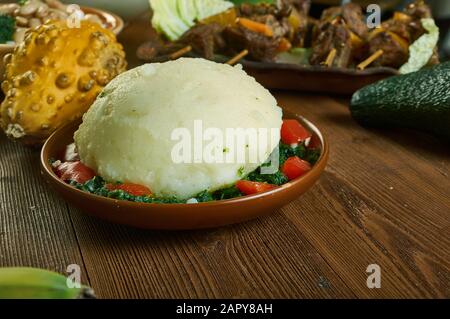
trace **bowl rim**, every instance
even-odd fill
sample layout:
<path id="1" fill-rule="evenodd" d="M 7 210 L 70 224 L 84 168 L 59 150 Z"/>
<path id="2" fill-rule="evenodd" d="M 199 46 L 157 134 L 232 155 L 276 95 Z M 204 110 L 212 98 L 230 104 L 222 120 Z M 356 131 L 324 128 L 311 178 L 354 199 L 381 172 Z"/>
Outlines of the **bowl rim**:
<path id="1" fill-rule="evenodd" d="M 107 28 L 105 29 L 109 30 L 115 34 L 116 36 L 120 34 L 124 27 L 125 26 L 124 21 L 120 16 L 114 13 L 107 10 L 86 6 L 80 6 L 83 12 L 88 11 L 101 16 L 107 20 L 109 21 L 108 16 L 116 21 L 116 26 L 112 28 Z M 12 44 L 4 43 L 0 43 L 0 49 L 14 49 L 17 45 L 17 43 Z M 12 2 L 8 3 L 2 3 L 2 5 L 5 4 L 11 4 Z"/>
<path id="2" fill-rule="evenodd" d="M 320 141 L 322 150 L 319 158 L 310 171 L 304 175 L 288 182 L 274 189 L 260 193 L 251 195 L 246 195 L 239 197 L 229 199 L 195 203 L 145 203 L 122 200 L 107 197 L 94 194 L 80 190 L 70 185 L 62 180 L 57 176 L 49 162 L 50 158 L 46 156 L 47 150 L 53 141 L 58 138 L 62 131 L 69 129 L 70 126 L 75 126 L 73 122 L 58 129 L 45 141 L 40 153 L 41 170 L 55 183 L 63 188 L 76 194 L 81 197 L 90 198 L 93 200 L 100 200 L 111 205 L 117 205 L 119 202 L 121 206 L 132 209 L 139 207 L 146 207 L 150 208 L 154 207 L 163 208 L 161 207 L 181 208 L 192 207 L 190 208 L 201 207 L 212 207 L 220 205 L 231 205 L 251 201 L 258 200 L 273 196 L 284 191 L 289 188 L 301 183 L 305 183 L 309 180 L 314 180 L 315 176 L 314 171 L 319 171 L 325 167 L 327 163 L 329 155 L 329 144 L 327 139 L 317 126 L 302 116 L 296 116 L 302 121 L 316 134 Z"/>
<path id="3" fill-rule="evenodd" d="M 110 28 L 106 28 L 111 31 L 117 36 L 123 29 L 125 24 L 123 19 L 118 15 L 110 11 L 102 9 L 86 6 L 80 6 L 83 12 L 84 11 L 91 11 L 98 15 L 105 16 L 103 17 L 108 18 L 108 16 L 112 17 L 116 22 L 117 25 L 113 28 L 109 29 Z"/>
<path id="4" fill-rule="evenodd" d="M 16 45 L 16 43 L 12 44 L 2 43 L 0 43 L 0 48 L 3 49 L 13 49 Z"/>

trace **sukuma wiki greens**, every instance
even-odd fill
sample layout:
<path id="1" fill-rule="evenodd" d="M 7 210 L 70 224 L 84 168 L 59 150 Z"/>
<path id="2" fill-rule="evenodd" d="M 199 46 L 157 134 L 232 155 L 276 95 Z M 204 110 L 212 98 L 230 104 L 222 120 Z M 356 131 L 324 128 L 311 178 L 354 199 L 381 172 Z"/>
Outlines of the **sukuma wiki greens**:
<path id="1" fill-rule="evenodd" d="M 13 36 L 15 31 L 15 19 L 12 17 L 5 15 L 0 15 L 0 44 L 3 44 L 13 40 Z"/>
<path id="2" fill-rule="evenodd" d="M 299 122 L 291 120 L 285 120 L 282 127 L 282 140 L 279 146 L 279 166 L 277 172 L 270 174 L 262 174 L 261 166 L 232 185 L 214 191 L 204 190 L 189 199 L 172 196 L 157 196 L 146 186 L 131 183 L 115 182 L 107 182 L 92 170 L 80 162 L 77 154 L 70 154 L 71 161 L 51 161 L 55 171 L 60 178 L 80 190 L 93 194 L 114 199 L 143 203 L 171 204 L 176 203 L 197 203 L 229 199 L 269 191 L 285 184 L 290 181 L 302 176 L 307 173 L 319 158 L 322 149 L 311 146 L 311 135 Z M 73 149 L 72 145 L 67 149 Z M 293 129 L 294 125 L 298 129 Z"/>

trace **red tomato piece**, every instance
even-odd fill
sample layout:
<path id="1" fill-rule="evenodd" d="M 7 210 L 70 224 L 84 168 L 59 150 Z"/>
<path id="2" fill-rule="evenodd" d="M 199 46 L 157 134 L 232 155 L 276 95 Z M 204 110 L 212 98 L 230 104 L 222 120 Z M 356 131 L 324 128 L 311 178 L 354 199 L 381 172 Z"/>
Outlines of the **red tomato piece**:
<path id="1" fill-rule="evenodd" d="M 81 184 L 83 184 L 94 177 L 96 175 L 94 171 L 79 161 L 73 162 L 65 162 L 59 165 L 55 170 L 57 174 L 62 180 L 67 181 L 71 180 Z"/>
<path id="2" fill-rule="evenodd" d="M 123 184 L 108 184 L 107 183 L 106 188 L 111 191 L 114 190 L 122 190 L 127 193 L 134 196 L 148 196 L 152 194 L 151 190 L 145 186 L 136 184 L 129 183 L 125 183 Z"/>
<path id="3" fill-rule="evenodd" d="M 241 180 L 236 183 L 236 187 L 244 194 L 246 195 L 250 195 L 267 191 L 271 190 L 277 187 L 276 185 L 268 184 L 269 183 L 255 182 L 243 180 Z"/>
<path id="4" fill-rule="evenodd" d="M 311 150 L 318 149 L 321 147 L 321 143 L 320 139 L 317 135 L 313 135 L 310 140 L 309 144 L 308 144 L 307 148 Z"/>
<path id="5" fill-rule="evenodd" d="M 313 135 L 303 127 L 297 120 L 293 119 L 282 120 L 283 122 L 281 129 L 281 138 L 282 142 L 289 145 L 294 144 L 305 141 L 305 140 Z"/>
<path id="6" fill-rule="evenodd" d="M 296 156 L 295 156 L 288 158 L 282 167 L 282 172 L 287 176 L 289 180 L 292 180 L 299 177 L 303 175 L 310 170 L 311 170 L 311 164 L 308 162 L 303 160 Z"/>

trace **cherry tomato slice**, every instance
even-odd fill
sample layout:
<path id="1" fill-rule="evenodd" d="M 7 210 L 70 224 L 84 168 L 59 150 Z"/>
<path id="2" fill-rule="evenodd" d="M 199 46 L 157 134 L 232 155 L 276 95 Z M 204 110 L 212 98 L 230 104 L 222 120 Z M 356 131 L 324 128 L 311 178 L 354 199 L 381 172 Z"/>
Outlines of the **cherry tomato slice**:
<path id="1" fill-rule="evenodd" d="M 294 144 L 305 141 L 305 140 L 313 135 L 303 127 L 297 120 L 293 119 L 282 120 L 283 122 L 281 129 L 281 138 L 282 142 L 289 145 Z"/>
<path id="2" fill-rule="evenodd" d="M 311 138 L 307 147 L 307 149 L 313 150 L 318 149 L 323 145 L 321 145 L 321 141 L 320 139 L 317 135 L 313 135 Z"/>
<path id="3" fill-rule="evenodd" d="M 57 174 L 62 180 L 67 181 L 74 181 L 78 183 L 83 184 L 94 177 L 96 175 L 94 171 L 79 161 L 73 162 L 65 162 L 59 165 L 55 170 Z"/>
<path id="4" fill-rule="evenodd" d="M 111 191 L 114 190 L 122 190 L 127 193 L 134 196 L 148 196 L 152 194 L 151 190 L 145 186 L 136 184 L 129 183 L 125 183 L 123 184 L 108 184 L 107 183 L 106 188 Z"/>
<path id="5" fill-rule="evenodd" d="M 295 156 L 288 158 L 282 167 L 282 172 L 287 176 L 289 180 L 292 180 L 299 177 L 303 175 L 310 170 L 311 170 L 311 164 L 308 162 L 303 160 L 296 156 Z"/>
<path id="6" fill-rule="evenodd" d="M 241 180 L 236 183 L 236 187 L 244 194 L 246 195 L 250 195 L 259 193 L 271 190 L 277 187 L 278 186 L 266 183 L 248 181 L 244 180 Z"/>

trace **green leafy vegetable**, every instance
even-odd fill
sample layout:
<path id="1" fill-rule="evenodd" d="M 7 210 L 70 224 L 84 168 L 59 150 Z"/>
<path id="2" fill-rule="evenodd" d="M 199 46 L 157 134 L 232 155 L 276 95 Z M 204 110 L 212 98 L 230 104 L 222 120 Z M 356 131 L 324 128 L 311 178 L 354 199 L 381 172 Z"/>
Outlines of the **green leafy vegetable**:
<path id="1" fill-rule="evenodd" d="M 190 29 L 195 23 L 197 21 L 222 12 L 234 6 L 232 2 L 221 0 L 149 0 L 153 11 L 152 24 L 157 31 L 164 34 L 170 40 L 175 41 L 179 39 L 181 35 Z"/>
<path id="2" fill-rule="evenodd" d="M 309 157 L 309 153 L 313 151 L 308 149 L 307 149 L 304 144 L 300 144 L 295 147 L 292 147 L 281 142 L 279 147 L 280 153 L 280 165 L 281 167 L 284 163 L 289 157 L 296 156 L 302 159 L 306 160 L 307 157 Z M 315 163 L 310 163 L 312 164 L 316 163 L 314 162 Z"/>
<path id="3" fill-rule="evenodd" d="M 312 49 L 310 48 L 293 48 L 289 51 L 278 54 L 277 58 L 277 62 L 281 63 L 296 64 L 305 65 L 309 65 L 309 60 L 312 53 Z"/>
<path id="4" fill-rule="evenodd" d="M 403 65 L 400 69 L 400 73 L 405 74 L 415 72 L 421 69 L 428 64 L 438 43 L 439 39 L 439 29 L 436 25 L 434 20 L 430 18 L 427 19 L 422 19 L 421 22 L 424 28 L 428 33 L 424 34 L 411 45 L 409 49 L 410 50 L 409 59 L 407 63 Z"/>
<path id="5" fill-rule="evenodd" d="M 319 149 L 307 149 L 306 153 L 303 159 L 313 165 L 317 162 L 320 156 L 321 152 L 321 150 Z"/>
<path id="6" fill-rule="evenodd" d="M 282 185 L 288 182 L 288 180 L 286 176 L 280 171 L 278 171 L 274 174 L 261 174 L 260 168 L 258 168 L 258 169 L 249 174 L 245 179 L 250 181 L 257 182 L 263 182 L 275 185 Z"/>
<path id="7" fill-rule="evenodd" d="M 106 183 L 100 176 L 95 176 L 95 177 L 83 184 L 81 184 L 71 181 L 70 184 L 78 189 L 97 195 L 114 199 L 145 203 L 184 203 L 185 201 L 172 197 L 165 197 L 137 196 L 131 195 L 126 192 L 122 190 L 113 190 L 111 191 L 106 188 Z"/>
<path id="8" fill-rule="evenodd" d="M 288 158 L 291 157 L 296 156 L 308 162 L 312 165 L 316 163 L 321 153 L 321 149 L 310 149 L 306 148 L 304 144 L 300 144 L 295 147 L 292 147 L 283 143 L 280 143 L 279 148 L 279 166 L 281 167 Z M 273 174 L 261 174 L 261 170 L 262 169 L 258 168 L 248 175 L 245 179 L 250 181 L 257 182 L 264 182 L 275 185 L 282 185 L 288 182 L 288 179 L 280 170 Z"/>
<path id="9" fill-rule="evenodd" d="M 6 43 L 10 41 L 13 41 L 13 37 L 15 30 L 15 20 L 13 17 L 5 15 L 0 15 L 0 43 Z"/>
<path id="10" fill-rule="evenodd" d="M 195 198 L 198 202 L 206 202 L 213 201 L 214 199 L 211 193 L 205 190 L 205 191 L 202 192 L 198 194 Z"/>
<path id="11" fill-rule="evenodd" d="M 190 0 L 193 1 L 197 10 L 197 14 L 196 19 L 201 20 L 214 15 L 218 14 L 227 10 L 234 6 L 231 2 L 222 0 Z M 179 2 L 181 1 L 182 2 L 184 0 L 178 0 Z"/>
<path id="12" fill-rule="evenodd" d="M 237 188 L 237 187 L 233 185 L 233 186 L 223 189 L 213 192 L 212 196 L 214 200 L 221 200 L 234 198 L 239 197 L 243 195 Z"/>
<path id="13" fill-rule="evenodd" d="M 82 185 L 72 180 L 69 184 L 83 191 L 97 195 L 114 199 L 145 203 L 186 203 L 186 200 L 181 200 L 174 197 L 135 196 L 131 195 L 124 191 L 119 189 L 115 190 L 110 190 L 106 187 L 107 183 L 100 176 L 96 176 Z M 281 167 L 288 158 L 293 156 L 297 156 L 302 159 L 308 161 L 312 166 L 316 163 L 321 153 L 321 149 L 312 149 L 306 148 L 304 144 L 300 144 L 295 147 L 281 143 L 279 145 L 279 167 Z M 205 202 L 235 198 L 243 195 L 235 185 L 211 192 L 206 189 L 193 197 L 199 202 Z M 279 170 L 273 174 L 262 174 L 260 167 L 243 178 L 246 180 L 256 182 L 262 182 L 280 186 L 288 182 L 288 178 Z M 240 167 L 238 173 L 239 175 L 243 175 L 244 167 Z M 120 185 L 120 182 L 115 183 Z"/>

